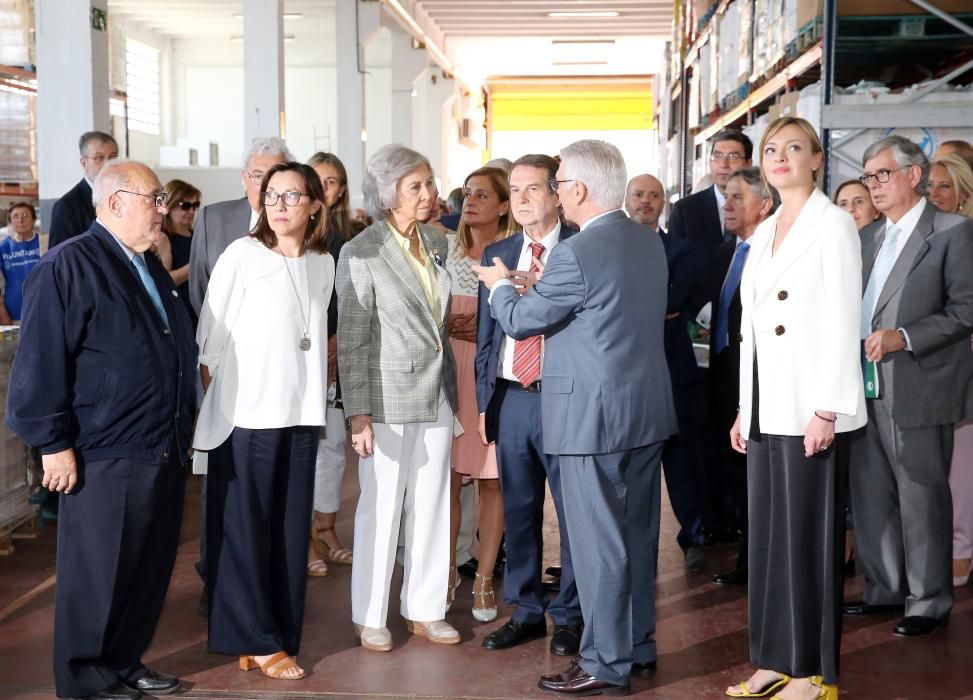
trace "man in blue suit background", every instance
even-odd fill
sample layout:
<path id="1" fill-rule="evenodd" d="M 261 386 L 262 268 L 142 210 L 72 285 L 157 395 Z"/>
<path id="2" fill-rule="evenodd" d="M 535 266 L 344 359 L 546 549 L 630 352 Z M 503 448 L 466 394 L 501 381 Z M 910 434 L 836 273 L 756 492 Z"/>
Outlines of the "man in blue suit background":
<path id="1" fill-rule="evenodd" d="M 542 383 L 542 426 L 545 452 L 559 455 L 566 521 L 585 626 L 578 660 L 563 674 L 541 677 L 539 688 L 563 696 L 627 692 L 630 674 L 647 675 L 655 672 L 655 559 L 658 545 L 660 494 L 659 467 L 664 441 L 677 430 L 664 351 L 663 328 L 667 299 L 667 265 L 662 243 L 621 211 L 627 181 L 624 160 L 616 147 L 602 141 L 582 140 L 563 148 L 556 183 L 566 219 L 579 225 L 580 232 L 556 246 L 538 282 L 523 296 L 518 294 L 503 261 L 495 257 L 493 267 L 475 266 L 482 282 L 491 289 L 491 313 L 507 334 L 519 340 L 544 335 L 545 349 Z"/>
<path id="2" fill-rule="evenodd" d="M 92 189 L 94 181 L 105 164 L 118 157 L 118 146 L 112 135 L 98 131 L 90 131 L 83 134 L 79 140 L 80 161 L 83 171 L 83 178 L 54 204 L 48 229 L 48 249 L 54 248 L 59 243 L 86 232 L 97 217 L 92 199 Z"/>
<path id="3" fill-rule="evenodd" d="M 489 649 L 504 649 L 546 635 L 545 610 L 555 623 L 550 650 L 559 655 L 574 655 L 579 649 L 582 621 L 564 516 L 558 455 L 545 454 L 542 441 L 540 379 L 543 345 L 537 341 L 536 354 L 521 360 L 531 350 L 507 335 L 491 315 L 488 289 L 480 284 L 476 363 L 477 393 L 481 422 L 481 436 L 486 443 L 496 441 L 504 510 L 507 562 L 504 583 L 505 602 L 517 608 L 509 621 L 484 639 L 483 646 Z M 548 155 L 526 155 L 516 161 L 510 175 L 511 207 L 514 218 L 524 230 L 484 249 L 483 264 L 498 256 L 514 273 L 522 291 L 529 289 L 537 279 L 537 272 L 530 272 L 535 255 L 543 265 L 557 243 L 571 235 L 562 228 L 558 215 L 558 198 L 552 186 L 558 163 Z M 543 553 L 542 530 L 545 478 L 549 484 L 561 531 L 561 577 L 558 595 L 549 602 L 541 578 Z"/>

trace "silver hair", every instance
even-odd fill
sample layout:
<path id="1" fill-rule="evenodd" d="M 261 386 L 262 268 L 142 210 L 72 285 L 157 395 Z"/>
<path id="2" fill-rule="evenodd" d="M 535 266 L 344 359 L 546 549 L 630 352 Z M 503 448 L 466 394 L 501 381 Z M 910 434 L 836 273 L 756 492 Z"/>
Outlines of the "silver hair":
<path id="1" fill-rule="evenodd" d="M 250 160 L 254 157 L 260 155 L 276 155 L 281 157 L 286 161 L 294 161 L 294 158 L 283 140 L 277 137 L 255 137 L 242 154 L 242 162 L 244 169 L 249 168 Z"/>
<path id="2" fill-rule="evenodd" d="M 106 162 L 95 179 L 92 190 L 92 201 L 96 208 L 103 206 L 111 195 L 120 190 L 134 190 L 135 180 L 132 176 L 132 166 L 140 166 L 148 168 L 145 164 L 138 161 L 123 159 L 114 159 Z"/>
<path id="3" fill-rule="evenodd" d="M 362 186 L 364 201 L 370 215 L 377 221 L 385 219 L 389 211 L 397 205 L 397 185 L 402 179 L 424 165 L 432 170 L 430 162 L 426 157 L 415 151 L 399 144 L 389 144 L 381 148 L 368 159 Z"/>
<path id="4" fill-rule="evenodd" d="M 870 145 L 865 151 L 862 160 L 863 167 L 870 160 L 886 149 L 891 149 L 893 157 L 900 168 L 906 168 L 914 166 L 920 167 L 921 171 L 920 179 L 915 188 L 915 192 L 920 195 L 925 196 L 927 192 L 931 165 L 928 159 L 919 146 L 907 138 L 894 134 L 883 138 Z"/>
<path id="5" fill-rule="evenodd" d="M 601 140 L 580 140 L 571 144 L 560 151 L 564 173 L 567 179 L 578 180 L 585 184 L 593 201 L 602 206 L 612 208 L 620 208 L 624 202 L 628 178 L 622 154 L 616 146 Z"/>
<path id="6" fill-rule="evenodd" d="M 509 176 L 515 164 L 511 160 L 501 157 L 499 158 L 495 158 L 487 162 L 483 167 L 490 167 L 502 170 Z"/>
<path id="7" fill-rule="evenodd" d="M 748 167 L 736 170 L 730 174 L 728 181 L 737 178 L 742 180 L 762 199 L 769 199 L 772 203 L 772 207 L 770 213 L 774 212 L 780 204 L 780 199 L 779 194 L 775 188 L 769 185 L 762 176 L 760 168 L 756 167 Z"/>

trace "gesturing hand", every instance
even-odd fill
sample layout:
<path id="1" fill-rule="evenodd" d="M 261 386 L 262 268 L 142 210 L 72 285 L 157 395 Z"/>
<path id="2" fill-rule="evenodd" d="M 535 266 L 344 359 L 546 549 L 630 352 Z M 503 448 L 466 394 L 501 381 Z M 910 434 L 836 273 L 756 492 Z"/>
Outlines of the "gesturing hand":
<path id="1" fill-rule="evenodd" d="M 510 278 L 510 271 L 499 257 L 494 257 L 492 266 L 473 265 L 472 270 L 477 274 L 479 279 L 488 289 L 492 289 L 495 284 L 500 280 Z"/>
<path id="2" fill-rule="evenodd" d="M 72 447 L 60 452 L 42 456 L 42 463 L 44 474 L 42 482 L 42 486 L 52 491 L 70 493 L 73 489 L 77 482 L 77 465 L 75 455 Z"/>

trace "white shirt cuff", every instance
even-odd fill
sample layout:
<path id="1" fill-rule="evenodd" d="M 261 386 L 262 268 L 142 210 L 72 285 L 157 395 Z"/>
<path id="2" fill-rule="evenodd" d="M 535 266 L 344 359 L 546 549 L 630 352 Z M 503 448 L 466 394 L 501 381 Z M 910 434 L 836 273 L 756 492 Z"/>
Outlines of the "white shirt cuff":
<path id="1" fill-rule="evenodd" d="M 502 279 L 497 281 L 491 289 L 490 294 L 488 298 L 488 302 L 492 304 L 492 298 L 495 291 L 502 285 L 506 285 L 513 286 L 513 283 L 508 279 Z"/>
<path id="2" fill-rule="evenodd" d="M 912 347 L 911 340 L 906 330 L 900 327 L 896 330 L 904 336 L 906 344 L 906 350 L 910 352 L 912 351 Z"/>

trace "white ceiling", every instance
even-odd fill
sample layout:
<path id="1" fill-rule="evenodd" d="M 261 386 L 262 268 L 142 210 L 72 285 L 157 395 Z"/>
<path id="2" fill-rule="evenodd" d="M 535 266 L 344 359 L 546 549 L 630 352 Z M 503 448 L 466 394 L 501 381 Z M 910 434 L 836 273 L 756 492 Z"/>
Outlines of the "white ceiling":
<path id="1" fill-rule="evenodd" d="M 226 38 L 243 33 L 243 0 L 108 0 L 109 16 L 125 19 L 167 36 L 177 38 L 219 37 Z M 284 4 L 285 18 L 284 27 L 285 33 L 298 36 L 334 33 L 334 7 L 336 0 L 288 0 Z M 287 13 L 300 14 L 300 18 L 287 18 Z"/>

